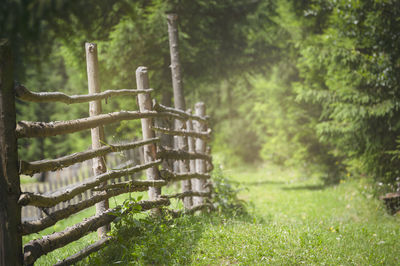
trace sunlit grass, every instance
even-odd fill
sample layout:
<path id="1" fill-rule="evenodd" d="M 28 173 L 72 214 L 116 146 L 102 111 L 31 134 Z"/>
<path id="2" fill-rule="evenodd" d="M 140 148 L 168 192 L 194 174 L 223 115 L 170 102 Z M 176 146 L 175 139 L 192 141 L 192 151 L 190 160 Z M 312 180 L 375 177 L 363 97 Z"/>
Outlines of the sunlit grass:
<path id="1" fill-rule="evenodd" d="M 247 167 L 224 170 L 225 174 L 244 188 L 239 193 L 239 197 L 247 201 L 249 214 L 245 216 L 227 216 L 222 213 L 214 213 L 197 216 L 184 217 L 174 220 L 168 219 L 152 223 L 145 220 L 132 222 L 130 227 L 125 227 L 121 230 L 117 241 L 80 264 L 102 265 L 117 264 L 138 264 L 142 265 L 159 264 L 229 265 L 236 263 L 247 265 L 262 264 L 284 265 L 288 264 L 369 265 L 381 264 L 396 265 L 400 263 L 399 249 L 400 221 L 399 217 L 388 215 L 381 202 L 374 197 L 371 186 L 366 180 L 343 181 L 340 185 L 325 187 L 318 179 L 310 178 L 296 171 L 281 169 L 271 165 L 258 168 Z M 48 265 L 75 252 L 96 239 L 95 233 L 86 238 L 38 260 L 38 265 Z M 180 203 L 174 203 L 173 208 L 180 208 Z"/>
<path id="2" fill-rule="evenodd" d="M 397 240 L 400 234 L 400 220 L 387 214 L 379 201 L 372 197 L 371 189 L 367 183 L 361 180 L 346 182 L 334 187 L 323 187 L 320 181 L 270 167 L 265 167 L 257 170 L 251 170 L 245 169 L 228 172 L 235 180 L 247 185 L 248 189 L 240 193 L 241 197 L 246 199 L 254 204 L 251 211 L 253 220 L 241 221 L 234 219 L 229 219 L 218 225 L 212 225 L 205 230 L 193 253 L 192 262 L 196 264 L 230 264 L 234 263 L 253 264 L 328 264 L 332 265 L 343 264 L 382 264 L 397 265 L 400 261 L 399 251 L 400 245 Z"/>

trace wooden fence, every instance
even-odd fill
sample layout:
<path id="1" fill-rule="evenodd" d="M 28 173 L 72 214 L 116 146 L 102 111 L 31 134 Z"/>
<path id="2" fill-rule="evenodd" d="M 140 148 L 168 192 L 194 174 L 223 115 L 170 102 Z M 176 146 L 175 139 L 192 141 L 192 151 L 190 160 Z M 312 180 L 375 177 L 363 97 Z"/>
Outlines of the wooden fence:
<path id="1" fill-rule="evenodd" d="M 38 173 L 33 176 L 36 180 L 45 179 L 41 182 L 21 184 L 21 191 L 39 193 L 52 193 L 56 191 L 75 184 L 81 182 L 92 175 L 92 163 L 90 159 L 81 163 L 77 163 L 59 170 L 50 172 Z M 106 159 L 107 169 L 122 169 L 131 166 L 141 164 L 143 163 L 143 147 L 138 148 L 121 152 L 114 152 L 107 155 Z M 21 212 L 21 218 L 22 222 L 28 221 L 39 220 L 47 215 L 39 207 L 29 206 L 23 206 Z M 83 193 L 76 196 L 72 199 L 58 204 L 53 207 L 46 210 L 50 214 L 57 210 L 64 208 L 81 201 L 86 200 L 93 196 L 93 191 L 89 189 Z M 135 174 L 119 178 L 116 180 L 109 180 L 108 183 L 127 181 L 141 178 L 140 173 L 135 173 Z M 43 178 L 42 174 L 45 174 Z"/>
<path id="2" fill-rule="evenodd" d="M 108 199 L 122 194 L 138 191 L 148 191 L 149 199 L 134 203 L 140 205 L 142 211 L 151 210 L 153 215 L 158 215 L 162 207 L 170 205 L 170 199 L 181 199 L 185 202 L 183 211 L 169 210 L 172 214 L 191 213 L 212 207 L 208 200 L 211 193 L 208 173 L 212 168 L 211 157 L 206 151 L 206 145 L 211 133 L 207 126 L 208 118 L 205 114 L 205 107 L 203 103 L 195 104 L 195 114 L 174 108 L 164 106 L 152 100 L 146 67 L 139 67 L 136 71 L 137 90 L 111 90 L 100 92 L 99 88 L 97 58 L 97 48 L 95 44 L 86 43 L 86 51 L 88 71 L 89 94 L 69 96 L 59 92 L 33 93 L 21 85 L 15 85 L 10 79 L 13 75 L 9 47 L 2 42 L 0 53 L 1 68 L 0 119 L 1 174 L 0 183 L 1 191 L 0 211 L 2 244 L 6 243 L 0 250 L 1 265 L 20 265 L 22 236 L 39 232 L 74 214 L 96 204 L 96 214 L 71 227 L 28 242 L 23 246 L 23 263 L 27 265 L 33 264 L 39 257 L 79 239 L 89 233 L 97 230 L 100 240 L 76 254 L 61 261 L 56 265 L 67 265 L 82 259 L 103 246 L 110 240 L 105 234 L 116 217 L 110 214 L 116 212 L 118 207 L 111 210 L 108 206 Z M 92 149 L 53 159 L 29 162 L 18 161 L 17 146 L 17 139 L 56 136 L 91 129 Z M 16 121 L 15 104 L 15 96 L 22 100 L 40 103 L 59 102 L 70 104 L 90 102 L 90 116 L 68 121 L 44 122 Z M 47 189 L 39 188 L 34 191 L 21 191 L 19 175 L 29 175 L 49 171 L 55 171 L 92 160 L 92 177 L 75 178 L 72 183 L 61 187 L 48 185 Z M 140 119 L 142 127 L 142 139 L 123 144 L 103 145 L 104 135 L 103 126 L 111 123 Z M 127 162 L 118 169 L 108 170 L 104 158 L 107 154 L 131 150 L 143 147 L 143 162 L 132 165 Z M 118 96 L 137 97 L 139 111 L 118 111 L 106 114 L 101 114 L 101 100 Z M 160 189 L 172 181 L 186 181 L 185 189 L 180 193 L 170 195 L 162 194 Z M 164 134 L 178 136 L 184 141 L 172 148 L 161 145 L 160 139 Z M 21 223 L 21 208 L 36 207 L 38 219 L 26 219 Z M 141 171 L 146 171 L 147 180 L 139 180 L 136 178 L 120 179 Z M 163 120 L 179 122 L 180 127 L 172 129 L 164 126 Z M 169 166 L 179 160 L 181 166 L 177 169 Z"/>

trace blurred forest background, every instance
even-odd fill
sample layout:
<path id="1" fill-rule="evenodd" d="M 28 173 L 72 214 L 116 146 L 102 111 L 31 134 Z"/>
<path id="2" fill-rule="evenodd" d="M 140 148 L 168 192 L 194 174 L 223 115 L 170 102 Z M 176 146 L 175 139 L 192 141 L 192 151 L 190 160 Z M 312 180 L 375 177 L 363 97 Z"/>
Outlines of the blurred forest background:
<path id="1" fill-rule="evenodd" d="M 225 164 L 259 163 L 267 161 L 290 167 L 300 166 L 329 183 L 335 183 L 345 176 L 367 176 L 384 183 L 394 183 L 400 174 L 400 6 L 396 0 L 174 0 L 103 1 L 88 0 L 3 0 L 0 6 L 0 37 L 9 39 L 12 44 L 15 62 L 15 79 L 33 91 L 59 91 L 70 95 L 87 93 L 87 82 L 84 43 L 88 41 L 98 43 L 102 90 L 135 88 L 134 71 L 142 64 L 150 69 L 150 86 L 155 89 L 155 97 L 164 104 L 171 105 L 172 89 L 166 13 L 177 12 L 179 20 L 180 52 L 187 105 L 192 107 L 194 99 L 204 101 L 212 118 L 213 138 L 213 153 Z M 60 137 L 21 140 L 20 158 L 26 160 L 52 158 L 89 148 L 90 138 L 89 131 Z M 18 120 L 49 121 L 80 118 L 88 116 L 88 105 L 34 104 L 17 101 Z M 106 127 L 107 142 L 111 143 L 139 136 L 139 124 L 129 122 Z M 137 105 L 132 98 L 117 98 L 103 105 L 105 110 L 135 110 Z"/>

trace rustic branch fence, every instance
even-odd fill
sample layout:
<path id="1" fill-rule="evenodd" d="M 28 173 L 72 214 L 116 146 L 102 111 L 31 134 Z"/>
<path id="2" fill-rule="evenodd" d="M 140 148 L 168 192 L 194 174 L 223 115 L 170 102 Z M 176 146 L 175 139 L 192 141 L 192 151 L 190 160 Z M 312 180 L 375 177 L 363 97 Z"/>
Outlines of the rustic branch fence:
<path id="1" fill-rule="evenodd" d="M 59 170 L 51 170 L 58 168 L 53 168 L 50 164 L 48 170 L 53 172 L 43 172 L 39 174 L 39 171 L 35 168 L 35 164 L 30 164 L 29 169 L 23 171 L 31 171 L 30 174 L 34 174 L 35 179 L 45 179 L 41 182 L 37 183 L 38 182 L 23 184 L 21 184 L 21 191 L 30 192 L 50 193 L 55 191 L 82 181 L 92 175 L 92 164 L 90 160 L 88 160 L 81 163 L 76 163 L 74 164 Z M 139 148 L 129 150 L 113 152 L 108 154 L 106 159 L 107 169 L 122 169 L 131 166 L 143 163 L 143 147 L 137 147 Z M 38 220 L 42 218 L 46 215 L 39 207 L 29 206 L 23 206 L 21 212 L 21 218 L 22 222 L 29 221 Z M 93 196 L 93 192 L 88 189 L 85 193 L 79 194 L 69 201 L 60 203 L 49 209 L 44 210 L 50 213 L 63 208 L 66 208 L 70 205 L 88 199 Z M 141 173 L 135 173 L 137 174 L 122 177 L 117 180 L 109 180 L 108 183 L 127 181 L 139 178 Z M 21 161 L 20 168 L 28 167 L 24 165 L 25 161 Z M 106 149 L 111 147 L 105 146 L 102 148 Z M 114 147 L 119 147 L 117 143 Z M 41 177 L 43 173 L 45 177 Z"/>
<path id="2" fill-rule="evenodd" d="M 209 172 L 212 168 L 211 157 L 206 151 L 206 144 L 210 137 L 211 132 L 207 125 L 208 118 L 205 113 L 204 103 L 196 103 L 195 114 L 184 110 L 182 104 L 176 108 L 166 107 L 152 100 L 146 67 L 139 67 L 136 71 L 137 90 L 112 90 L 100 92 L 97 69 L 97 48 L 95 44 L 86 44 L 89 87 L 89 94 L 69 96 L 59 92 L 34 93 L 21 85 L 14 85 L 10 79 L 12 68 L 9 58 L 11 52 L 6 44 L 2 43 L 0 52 L 1 57 L 0 130 L 1 137 L 0 141 L 2 169 L 0 178 L 1 196 L 0 210 L 2 247 L 0 253 L 1 265 L 21 265 L 22 236 L 36 233 L 51 226 L 77 212 L 96 205 L 96 214 L 71 227 L 28 242 L 23 246 L 23 264 L 28 265 L 33 264 L 39 257 L 79 239 L 89 233 L 97 230 L 100 240 L 76 254 L 61 261 L 56 265 L 67 265 L 82 259 L 103 246 L 110 240 L 105 234 L 116 217 L 110 214 L 116 212 L 118 207 L 111 210 L 108 206 L 108 199 L 122 194 L 140 191 L 148 191 L 149 199 L 134 203 L 141 206 L 142 211 L 151 210 L 152 215 L 159 215 L 162 207 L 170 205 L 170 199 L 183 199 L 185 209 L 180 211 L 169 210 L 174 214 L 194 212 L 212 207 L 207 199 L 211 196 L 210 184 L 206 180 L 210 179 Z M 90 129 L 92 134 L 92 149 L 54 159 L 29 162 L 18 161 L 17 146 L 17 139 L 54 136 Z M 15 104 L 15 96 L 22 100 L 40 103 L 55 102 L 70 104 L 90 102 L 90 116 L 69 121 L 43 122 L 16 121 Z M 19 175 L 29 175 L 49 171 L 55 171 L 92 160 L 92 177 L 73 177 L 74 181 L 63 187 L 49 184 L 47 188 L 37 187 L 36 191 L 21 191 Z M 102 127 L 108 124 L 135 119 L 141 119 L 143 139 L 121 144 L 103 145 L 105 138 Z M 105 114 L 101 114 L 101 100 L 124 95 L 126 97 L 137 97 L 139 111 L 121 111 Z M 130 151 L 138 148 L 143 148 L 143 162 L 119 162 L 120 168 L 109 170 L 106 165 L 105 156 L 113 152 Z M 161 189 L 172 181 L 184 181 L 183 192 L 169 195 L 162 194 Z M 160 140 L 162 134 L 179 136 L 178 145 L 172 148 L 161 145 Z M 21 207 L 26 208 L 36 208 L 38 219 L 26 219 L 21 223 Z M 154 123 L 154 119 L 175 121 L 175 129 L 160 126 L 169 123 Z M 138 180 L 137 177 L 121 179 L 141 171 L 146 171 L 147 180 Z M 173 164 L 174 160 L 180 163 L 180 171 L 174 171 L 172 167 L 166 167 L 164 163 Z"/>

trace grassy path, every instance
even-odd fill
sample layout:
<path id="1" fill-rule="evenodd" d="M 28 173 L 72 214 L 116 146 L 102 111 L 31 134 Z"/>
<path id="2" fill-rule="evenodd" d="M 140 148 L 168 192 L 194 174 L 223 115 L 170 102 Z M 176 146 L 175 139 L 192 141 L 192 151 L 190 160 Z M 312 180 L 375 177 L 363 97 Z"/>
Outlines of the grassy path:
<path id="1" fill-rule="evenodd" d="M 223 171 L 225 175 L 242 186 L 239 197 L 249 203 L 247 216 L 234 215 L 229 216 L 219 213 L 213 213 L 209 215 L 189 216 L 173 220 L 162 220 L 157 222 L 132 218 L 125 221 L 125 225 L 120 227 L 117 235 L 118 241 L 81 263 L 81 265 L 116 265 L 120 264 L 131 265 L 188 265 L 229 265 L 233 264 L 248 265 L 291 265 L 295 264 L 318 265 L 400 265 L 400 217 L 394 217 L 387 214 L 380 202 L 373 197 L 370 185 L 362 180 L 344 182 L 335 187 L 324 187 L 318 180 L 299 176 L 289 171 L 284 171 L 272 166 L 252 170 L 250 167 Z M 44 259 L 37 265 L 47 265 L 51 261 Z"/>
<path id="2" fill-rule="evenodd" d="M 202 238 L 199 244 L 205 248 L 206 258 L 197 256 L 197 261 L 201 264 L 239 263 L 248 264 L 297 264 L 362 265 L 377 264 L 400 265 L 400 218 L 387 215 L 380 202 L 372 197 L 370 185 L 361 181 L 346 182 L 334 187 L 324 187 L 316 180 L 298 177 L 288 171 L 282 172 L 275 168 L 264 168 L 254 171 L 243 169 L 226 173 L 248 189 L 241 192 L 240 197 L 254 204 L 252 211 L 253 221 L 240 222 L 232 220 L 226 224 L 214 226 Z"/>

